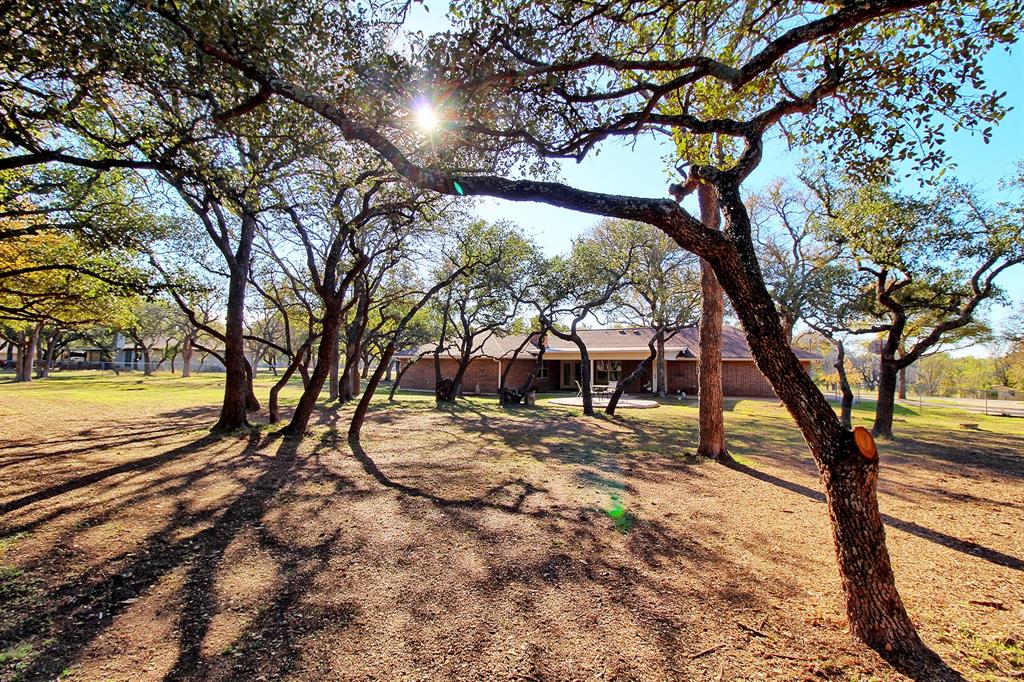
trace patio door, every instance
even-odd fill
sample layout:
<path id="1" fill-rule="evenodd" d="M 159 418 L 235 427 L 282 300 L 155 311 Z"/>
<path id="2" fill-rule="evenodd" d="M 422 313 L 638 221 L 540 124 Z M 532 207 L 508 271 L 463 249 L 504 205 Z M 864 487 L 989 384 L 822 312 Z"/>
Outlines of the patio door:
<path id="1" fill-rule="evenodd" d="M 560 388 L 565 389 L 576 389 L 576 382 L 580 381 L 580 377 L 582 373 L 582 362 L 561 361 L 560 384 Z"/>

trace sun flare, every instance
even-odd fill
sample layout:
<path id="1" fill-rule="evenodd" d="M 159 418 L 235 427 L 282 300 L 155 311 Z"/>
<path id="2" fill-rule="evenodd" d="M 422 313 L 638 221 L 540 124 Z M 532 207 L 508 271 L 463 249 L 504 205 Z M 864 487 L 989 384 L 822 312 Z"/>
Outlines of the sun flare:
<path id="1" fill-rule="evenodd" d="M 424 102 L 415 104 L 413 111 L 417 127 L 425 132 L 433 132 L 439 127 L 440 121 L 437 113 L 431 105 Z"/>

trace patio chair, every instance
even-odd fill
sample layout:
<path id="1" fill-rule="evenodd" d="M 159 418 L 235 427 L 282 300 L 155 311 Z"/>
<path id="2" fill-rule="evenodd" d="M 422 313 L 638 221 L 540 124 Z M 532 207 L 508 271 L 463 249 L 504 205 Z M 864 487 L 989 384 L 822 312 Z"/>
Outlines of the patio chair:
<path id="1" fill-rule="evenodd" d="M 578 398 L 582 398 L 583 392 L 581 384 L 577 381 L 573 382 L 576 384 L 578 392 L 577 395 Z"/>

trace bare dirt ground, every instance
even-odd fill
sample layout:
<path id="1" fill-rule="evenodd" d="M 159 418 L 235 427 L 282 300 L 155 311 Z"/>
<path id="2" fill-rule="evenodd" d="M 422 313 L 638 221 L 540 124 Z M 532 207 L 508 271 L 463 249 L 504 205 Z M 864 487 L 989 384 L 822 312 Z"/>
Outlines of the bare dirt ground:
<path id="1" fill-rule="evenodd" d="M 586 418 L 554 406 L 503 413 L 481 399 L 444 413 L 415 398 L 371 413 L 362 448 L 353 451 L 332 427 L 331 413 L 300 446 L 260 432 L 223 439 L 207 435 L 214 407 L 183 408 L 154 401 L 76 406 L 66 401 L 31 399 L 0 385 L 0 679 L 100 680 L 445 679 L 470 680 L 888 680 L 905 678 L 847 635 L 831 537 L 815 470 L 782 408 L 767 402 L 728 415 L 732 449 L 744 458 L 737 470 L 686 459 L 695 442 L 695 408 L 681 406 L 634 412 L 615 420 Z M 1024 462 L 1021 436 L 986 431 L 951 432 L 924 424 L 908 439 L 882 449 L 881 504 L 901 592 L 926 641 L 968 679 L 1013 679 L 1024 675 Z"/>

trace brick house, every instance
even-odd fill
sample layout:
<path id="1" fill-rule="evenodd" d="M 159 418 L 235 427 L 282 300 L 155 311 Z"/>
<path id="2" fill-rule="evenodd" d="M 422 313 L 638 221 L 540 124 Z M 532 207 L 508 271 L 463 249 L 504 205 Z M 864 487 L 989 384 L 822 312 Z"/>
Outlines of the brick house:
<path id="1" fill-rule="evenodd" d="M 625 379 L 649 354 L 648 342 L 655 332 L 650 328 L 580 330 L 580 335 L 587 347 L 592 365 L 591 375 L 594 385 L 605 385 Z M 515 350 L 523 341 L 523 335 L 503 337 L 491 336 L 467 368 L 463 381 L 464 393 L 496 394 L 501 374 L 510 362 L 514 363 L 506 380 L 509 387 L 521 386 L 534 368 L 539 350 L 536 338 L 532 338 L 516 359 L 512 359 Z M 775 393 L 754 362 L 742 330 L 726 326 L 723 330 L 723 391 L 728 396 L 774 397 Z M 666 343 L 669 393 L 697 395 L 697 361 L 700 353 L 698 330 L 696 326 L 682 329 Z M 534 386 L 539 391 L 575 390 L 580 374 L 580 353 L 574 344 L 549 334 L 542 368 Z M 419 350 L 408 350 L 398 354 L 396 362 L 402 365 L 413 363 L 402 377 L 401 386 L 408 389 L 433 390 L 435 378 L 433 356 L 428 355 L 417 361 Z M 454 377 L 459 362 L 451 354 L 441 354 L 442 377 Z M 806 370 L 820 357 L 810 352 L 794 349 Z M 650 391 L 652 383 L 649 376 L 646 381 L 636 382 L 625 389 L 631 393 Z"/>

